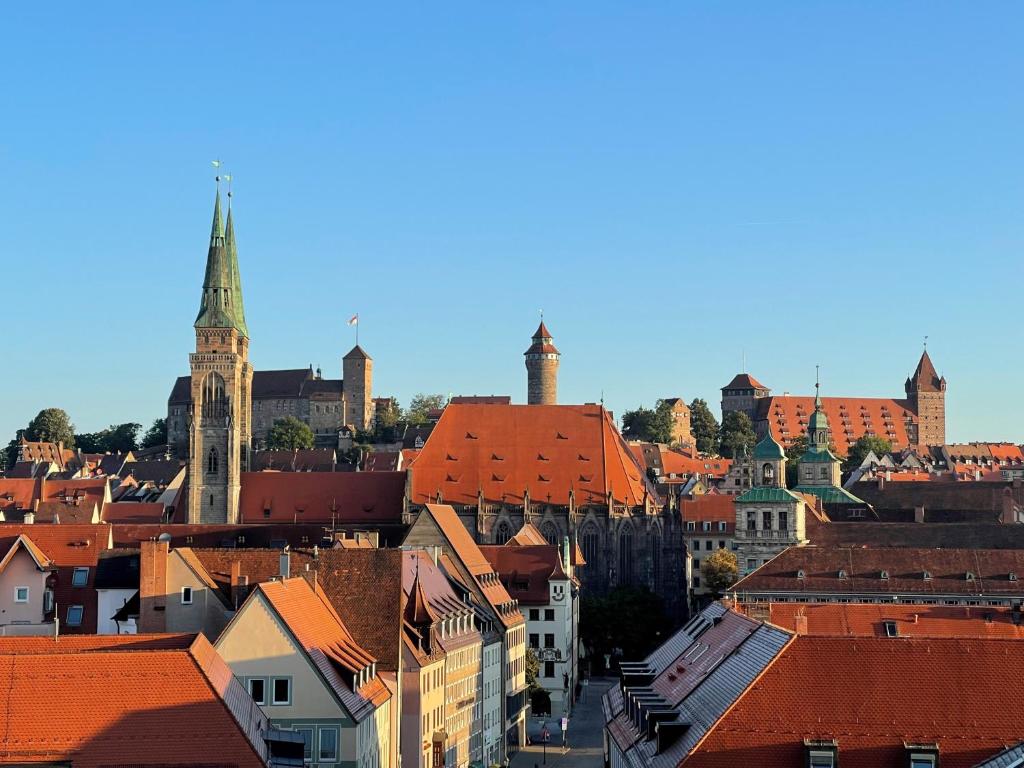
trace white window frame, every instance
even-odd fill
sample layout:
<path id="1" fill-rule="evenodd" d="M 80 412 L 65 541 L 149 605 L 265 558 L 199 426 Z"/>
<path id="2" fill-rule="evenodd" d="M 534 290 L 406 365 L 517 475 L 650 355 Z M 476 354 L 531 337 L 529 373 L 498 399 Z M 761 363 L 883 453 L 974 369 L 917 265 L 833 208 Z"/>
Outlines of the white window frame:
<path id="1" fill-rule="evenodd" d="M 26 586 L 16 586 L 14 589 L 14 602 L 18 604 L 27 604 L 30 599 L 30 587 Z M 25 597 L 23 598 L 19 598 L 19 594 L 23 589 Z"/>
<path id="2" fill-rule="evenodd" d="M 90 569 L 87 567 L 74 567 L 72 575 L 72 586 L 78 588 L 86 587 L 88 583 L 89 573 Z M 81 583 L 77 583 L 79 576 L 84 573 L 84 578 Z"/>
<path id="3" fill-rule="evenodd" d="M 273 706 L 287 706 L 292 704 L 292 677 L 280 676 L 270 678 L 270 704 Z M 286 700 L 278 700 L 276 693 L 277 685 L 278 680 L 287 682 L 287 696 Z"/>
<path id="4" fill-rule="evenodd" d="M 194 589 L 190 586 L 183 586 L 180 593 L 181 605 L 192 605 L 194 598 Z"/>

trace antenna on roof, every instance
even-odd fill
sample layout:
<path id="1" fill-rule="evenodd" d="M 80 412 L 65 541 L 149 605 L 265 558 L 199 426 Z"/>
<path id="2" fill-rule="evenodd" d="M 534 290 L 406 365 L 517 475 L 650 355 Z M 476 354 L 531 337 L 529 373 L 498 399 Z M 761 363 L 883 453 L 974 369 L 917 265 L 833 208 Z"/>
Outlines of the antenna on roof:
<path id="1" fill-rule="evenodd" d="M 745 349 L 741 349 L 741 372 L 746 373 Z"/>

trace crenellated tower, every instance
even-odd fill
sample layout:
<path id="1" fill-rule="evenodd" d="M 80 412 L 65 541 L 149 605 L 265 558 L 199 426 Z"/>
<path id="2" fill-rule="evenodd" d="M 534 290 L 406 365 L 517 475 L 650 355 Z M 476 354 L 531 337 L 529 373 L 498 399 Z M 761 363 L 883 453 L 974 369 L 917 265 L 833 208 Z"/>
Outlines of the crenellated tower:
<path id="1" fill-rule="evenodd" d="M 245 318 L 230 198 L 226 233 L 222 223 L 219 189 L 216 198 L 200 310 L 195 321 L 196 349 L 190 356 L 191 380 L 191 401 L 189 417 L 188 493 L 188 519 L 190 523 L 237 523 L 239 518 L 240 474 L 246 468 L 251 440 L 251 406 L 253 370 L 248 358 L 249 336 Z"/>
<path id="2" fill-rule="evenodd" d="M 557 404 L 557 377 L 560 359 L 560 353 L 553 343 L 553 338 L 542 320 L 532 339 L 532 344 L 525 353 L 525 362 L 528 373 L 528 384 L 527 403 L 531 405 L 535 404 L 552 405 Z"/>

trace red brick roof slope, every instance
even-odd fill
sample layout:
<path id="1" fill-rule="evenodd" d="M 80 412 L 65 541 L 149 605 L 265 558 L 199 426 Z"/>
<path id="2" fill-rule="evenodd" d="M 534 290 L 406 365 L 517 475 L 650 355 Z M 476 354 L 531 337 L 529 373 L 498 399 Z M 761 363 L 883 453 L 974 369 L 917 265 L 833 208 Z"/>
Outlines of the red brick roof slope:
<path id="1" fill-rule="evenodd" d="M 736 703 L 681 765 L 685 768 L 733 768 L 740 765 L 756 765 L 762 768 L 787 768 L 807 764 L 803 739 L 837 739 L 842 768 L 892 768 L 908 764 L 904 743 L 938 743 L 942 768 L 968 768 L 1020 740 L 1024 711 L 1024 697 L 1008 694 L 1008 683 L 1024 673 L 1024 646 L 1019 641 L 966 639 L 846 638 L 799 636 L 788 647 Z"/>
<path id="2" fill-rule="evenodd" d="M 822 403 L 837 451 L 840 455 L 845 456 L 852 445 L 862 436 L 870 435 L 888 439 L 896 451 L 911 444 L 907 434 L 907 421 L 916 422 L 917 417 L 904 399 L 824 397 Z M 814 397 L 786 396 L 763 398 L 758 404 L 757 420 L 766 421 L 774 439 L 787 448 L 798 438 L 805 436 L 809 418 L 814 412 Z"/>
<path id="3" fill-rule="evenodd" d="M 104 522 L 124 524 L 141 523 L 159 523 L 163 522 L 164 504 L 157 502 L 112 502 L 103 505 L 101 518 Z"/>
<path id="4" fill-rule="evenodd" d="M 1020 594 L 1024 589 L 1018 579 L 1024 572 L 1024 550 L 994 549 L 846 548 L 806 546 L 791 547 L 736 583 L 732 589 L 741 595 L 744 591 L 812 593 L 816 592 L 906 594 Z"/>
<path id="5" fill-rule="evenodd" d="M 201 634 L 185 648 L 176 641 L 148 640 L 145 636 L 84 639 L 5 638 L 0 646 L 0 733 L 4 734 L 0 763 L 66 763 L 89 768 L 112 765 L 217 766 L 263 766 L 267 750 L 262 740 L 269 724 L 251 700 L 246 708 L 243 690 Z"/>
<path id="6" fill-rule="evenodd" d="M 42 483 L 40 501 L 58 501 L 83 505 L 94 504 L 99 508 L 103 503 L 106 496 L 109 481 L 106 477 L 96 478 L 65 480 L 47 480 Z"/>
<path id="7" fill-rule="evenodd" d="M 768 389 L 753 377 L 746 373 L 742 373 L 736 375 L 723 389 Z"/>
<path id="8" fill-rule="evenodd" d="M 550 601 L 549 581 L 552 577 L 562 580 L 567 579 L 561 564 L 560 551 L 558 547 L 546 545 L 517 546 L 483 545 L 480 548 L 512 598 L 518 600 L 524 605 L 547 605 Z"/>
<path id="9" fill-rule="evenodd" d="M 331 544 L 322 540 L 325 534 L 324 527 L 318 524 L 290 523 L 241 525 L 225 524 L 154 524 L 150 523 L 136 524 L 112 524 L 114 547 L 137 547 L 140 542 L 156 539 L 163 534 L 170 536 L 171 547 L 184 546 L 215 547 L 219 546 L 244 547 L 280 547 L 281 541 L 293 547 Z"/>
<path id="10" fill-rule="evenodd" d="M 735 497 L 731 495 L 719 494 L 696 496 L 692 499 L 680 501 L 680 515 L 684 523 L 688 521 L 701 522 L 716 522 L 723 521 L 729 524 L 729 531 L 735 530 Z"/>
<path id="11" fill-rule="evenodd" d="M 413 502 L 418 503 L 435 502 L 439 493 L 444 503 L 475 504 L 481 489 L 486 500 L 521 503 L 527 490 L 532 500 L 567 506 L 570 489 L 574 489 L 577 504 L 605 503 L 609 491 L 617 503 L 638 506 L 655 493 L 606 410 L 598 405 L 467 405 L 449 404 L 417 457 L 412 474 Z"/>
<path id="12" fill-rule="evenodd" d="M 733 460 L 719 457 L 709 458 L 688 455 L 676 450 L 661 447 L 660 456 L 664 474 L 668 476 L 673 474 L 678 476 L 699 474 L 715 477 L 723 477 L 729 472 Z"/>
<path id="13" fill-rule="evenodd" d="M 42 480 L 38 478 L 0 478 L 0 511 L 19 510 L 31 509 L 33 501 L 39 498 Z"/>
<path id="14" fill-rule="evenodd" d="M 136 635 L 62 635 L 56 640 L 50 636 L 22 637 L 8 637 L 0 636 L 0 654 L 16 654 L 20 655 L 37 654 L 47 655 L 60 654 L 77 654 L 109 651 L 178 650 L 190 648 L 197 636 L 190 634 L 138 634 Z"/>
<path id="15" fill-rule="evenodd" d="M 511 397 L 507 395 L 463 395 L 461 396 L 454 396 L 448 401 L 452 404 L 486 404 L 511 405 Z"/>
<path id="16" fill-rule="evenodd" d="M 790 631 L 797 631 L 798 619 L 801 626 L 800 634 L 827 636 L 848 636 L 887 637 L 885 622 L 892 622 L 900 637 L 1019 638 L 1024 638 L 1024 626 L 1014 619 L 1013 611 L 1009 608 L 910 604 L 771 603 L 769 609 L 769 620 L 774 624 Z M 751 606 L 756 615 L 758 606 Z"/>
<path id="17" fill-rule="evenodd" d="M 350 524 L 367 523 L 400 523 L 406 480 L 405 472 L 253 472 L 241 474 L 240 513 L 243 523 L 280 522 L 297 522 Z"/>

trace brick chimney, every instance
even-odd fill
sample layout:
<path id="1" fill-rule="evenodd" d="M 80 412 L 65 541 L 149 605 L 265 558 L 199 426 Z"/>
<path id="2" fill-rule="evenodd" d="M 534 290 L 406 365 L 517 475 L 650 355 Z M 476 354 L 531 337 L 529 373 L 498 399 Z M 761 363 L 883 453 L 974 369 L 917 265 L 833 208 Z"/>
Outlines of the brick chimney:
<path id="1" fill-rule="evenodd" d="M 794 617 L 794 629 L 797 636 L 807 635 L 808 631 L 808 625 L 807 616 L 803 614 L 799 614 Z"/>
<path id="2" fill-rule="evenodd" d="M 152 540 L 141 542 L 140 569 L 140 604 L 139 633 L 157 633 L 166 632 L 167 574 L 169 551 L 169 541 Z"/>
<path id="3" fill-rule="evenodd" d="M 241 576 L 241 564 L 239 560 L 235 560 L 231 562 L 230 571 L 230 598 L 233 605 L 236 610 L 245 600 L 248 594 L 248 577 Z"/>

